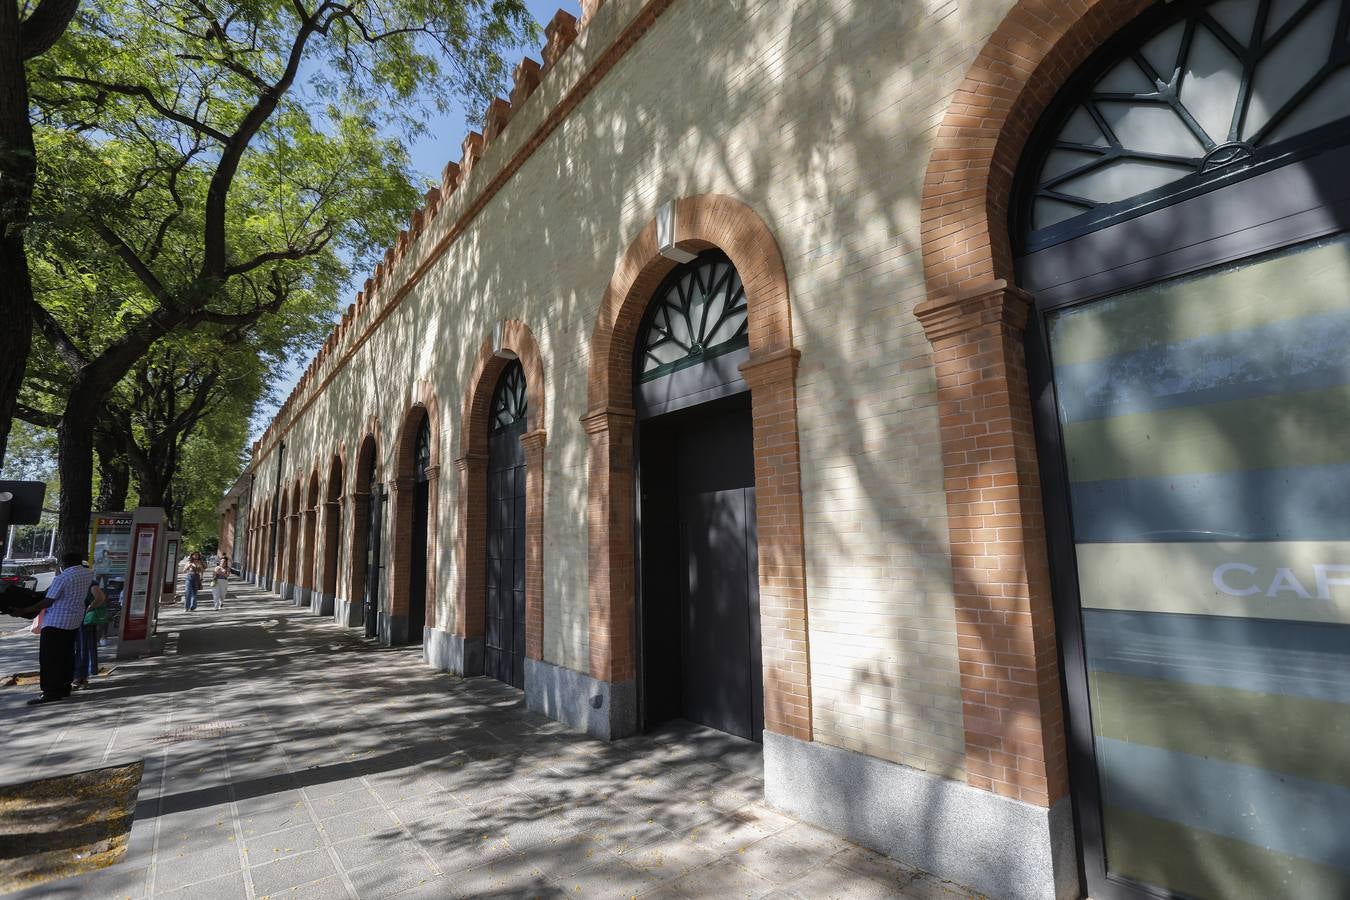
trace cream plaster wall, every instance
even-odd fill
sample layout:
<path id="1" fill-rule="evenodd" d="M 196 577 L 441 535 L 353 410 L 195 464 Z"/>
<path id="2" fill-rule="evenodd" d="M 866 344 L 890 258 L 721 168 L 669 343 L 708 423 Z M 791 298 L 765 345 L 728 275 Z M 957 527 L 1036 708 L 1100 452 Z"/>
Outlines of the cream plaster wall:
<path id="1" fill-rule="evenodd" d="M 431 381 L 441 409 L 438 627 L 450 628 L 457 577 L 453 556 L 461 407 L 478 346 L 495 321 L 516 317 L 530 325 L 547 367 L 545 510 L 545 657 L 582 672 L 588 670 L 585 432 L 588 343 L 598 305 L 620 255 L 663 200 L 700 193 L 728 193 L 753 207 L 776 235 L 787 267 L 796 342 L 802 353 L 799 386 L 815 739 L 960 778 L 963 735 L 934 381 L 925 338 L 911 311 L 923 294 L 918 203 L 932 135 L 958 82 L 1012 0 L 717 0 L 678 0 L 524 165 L 355 354 L 287 433 L 289 472 L 320 467 L 344 443 L 348 494 L 367 418 L 378 418 L 384 479 L 393 471 L 389 456 L 417 379 Z M 611 0 L 512 123 L 386 284 L 402 284 L 468 202 L 642 3 Z M 274 452 L 258 466 L 258 485 L 272 485 Z"/>

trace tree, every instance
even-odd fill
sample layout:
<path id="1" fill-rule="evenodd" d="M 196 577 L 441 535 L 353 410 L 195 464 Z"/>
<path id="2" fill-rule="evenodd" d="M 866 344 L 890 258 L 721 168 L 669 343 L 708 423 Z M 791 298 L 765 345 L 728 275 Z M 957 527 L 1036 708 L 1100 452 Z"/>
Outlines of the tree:
<path id="1" fill-rule="evenodd" d="M 233 3 L 204 0 L 111 0 L 79 15 L 66 40 L 31 66 L 31 98 L 38 115 L 38 186 L 34 195 L 34 230 L 41 226 L 47 245 L 98 242 L 115 265 L 101 269 L 104 308 L 117 324 L 82 343 L 64 320 L 82 321 L 84 310 L 53 310 L 44 294 L 34 309 L 36 328 L 68 373 L 59 409 L 58 454 L 63 486 L 59 543 L 64 548 L 84 545 L 92 496 L 94 425 L 108 394 L 164 336 L 212 326 L 229 335 L 242 334 L 269 314 L 285 314 L 292 297 L 333 296 L 349 276 L 344 258 L 366 264 L 392 240 L 418 200 L 401 142 L 379 138 L 379 129 L 393 121 L 410 127 L 421 104 L 467 94 L 480 110 L 505 75 L 502 53 L 533 33 L 523 0 L 253 0 Z"/>
<path id="2" fill-rule="evenodd" d="M 24 230 L 28 222 L 37 167 L 29 109 L 25 63 L 47 52 L 62 35 L 76 11 L 78 0 L 41 0 L 25 18 L 22 14 L 30 4 L 0 0 L 0 320 L 6 324 L 0 331 L 0 464 L 5 460 L 8 438 L 31 344 L 31 318 L 32 290 L 25 252 Z"/>

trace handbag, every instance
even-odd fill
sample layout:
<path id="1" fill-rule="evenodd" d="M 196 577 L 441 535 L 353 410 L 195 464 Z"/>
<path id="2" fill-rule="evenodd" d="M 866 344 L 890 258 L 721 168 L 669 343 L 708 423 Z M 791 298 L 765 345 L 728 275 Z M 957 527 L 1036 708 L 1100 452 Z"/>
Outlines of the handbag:
<path id="1" fill-rule="evenodd" d="M 93 592 L 92 586 L 87 593 L 85 599 L 86 612 L 83 621 L 83 625 L 100 624 L 105 624 L 108 620 L 106 606 L 101 606 L 95 607 L 91 605 L 96 599 Z"/>

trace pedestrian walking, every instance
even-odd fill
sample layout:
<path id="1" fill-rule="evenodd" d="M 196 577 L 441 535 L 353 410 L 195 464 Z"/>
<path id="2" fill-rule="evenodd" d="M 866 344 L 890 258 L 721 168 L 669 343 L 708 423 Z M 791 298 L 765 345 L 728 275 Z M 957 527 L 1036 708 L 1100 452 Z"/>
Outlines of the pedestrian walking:
<path id="1" fill-rule="evenodd" d="M 83 554 L 73 550 L 62 557 L 62 570 L 53 581 L 42 602 L 31 608 L 30 612 L 41 610 L 43 615 L 39 646 L 39 659 L 41 696 L 28 701 L 29 705 L 57 702 L 70 696 L 75 662 L 75 645 L 77 634 L 83 626 L 86 610 L 86 599 L 91 594 L 100 605 L 107 601 L 104 592 L 94 584 L 94 574 L 83 565 Z"/>
<path id="2" fill-rule="evenodd" d="M 198 594 L 202 586 L 205 569 L 205 564 L 200 552 L 193 551 L 189 557 L 187 573 L 185 581 L 185 611 L 196 611 Z"/>
<path id="3" fill-rule="evenodd" d="M 214 609 L 218 610 L 222 608 L 227 595 L 230 574 L 228 557 L 221 555 L 218 560 L 213 572 L 214 579 L 212 589 L 214 604 Z"/>

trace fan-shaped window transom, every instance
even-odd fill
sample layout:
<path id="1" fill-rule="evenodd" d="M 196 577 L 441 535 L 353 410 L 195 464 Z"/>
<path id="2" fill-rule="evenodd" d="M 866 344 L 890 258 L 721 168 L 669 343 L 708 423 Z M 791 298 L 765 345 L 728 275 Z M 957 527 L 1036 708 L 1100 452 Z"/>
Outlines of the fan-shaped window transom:
<path id="1" fill-rule="evenodd" d="M 1038 154 L 1024 165 L 1024 182 L 1031 182 L 1020 229 L 1030 250 L 1093 229 L 1133 211 L 1264 162 L 1269 163 L 1312 141 L 1321 143 L 1336 122 L 1344 126 L 1350 113 L 1350 0 L 1193 0 L 1173 3 L 1130 35 L 1128 52 L 1111 51 L 1086 67 L 1078 87 L 1070 87 L 1043 122 Z"/>
<path id="2" fill-rule="evenodd" d="M 648 381 L 748 345 L 746 296 L 739 274 L 724 253 L 714 250 L 699 255 L 696 259 L 673 270 L 662 283 L 650 304 L 639 336 L 637 368 L 639 381 Z"/>
<path id="3" fill-rule="evenodd" d="M 498 433 L 524 421 L 527 413 L 527 399 L 526 382 L 522 366 L 519 361 L 511 361 L 502 373 L 493 396 L 491 408 L 491 433 Z"/>

